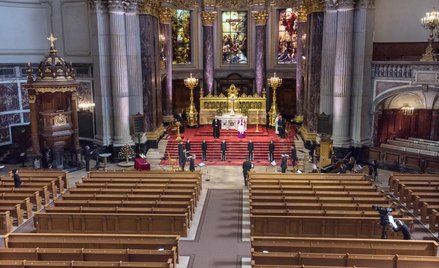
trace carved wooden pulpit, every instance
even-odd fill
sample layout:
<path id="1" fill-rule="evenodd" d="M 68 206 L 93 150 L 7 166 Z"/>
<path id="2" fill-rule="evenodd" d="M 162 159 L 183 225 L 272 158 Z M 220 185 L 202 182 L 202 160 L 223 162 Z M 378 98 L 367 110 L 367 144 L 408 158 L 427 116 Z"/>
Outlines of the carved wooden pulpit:
<path id="1" fill-rule="evenodd" d="M 32 143 L 32 150 L 33 154 L 38 155 L 45 150 L 52 150 L 53 154 L 53 166 L 57 168 L 63 168 L 64 156 L 64 151 L 68 150 L 73 157 L 68 160 L 79 165 L 80 153 L 78 130 L 77 101 L 77 89 L 78 85 L 75 80 L 72 66 L 63 59 L 57 55 L 57 51 L 54 44 L 55 39 L 52 34 L 49 38 L 50 44 L 49 54 L 44 57 L 38 68 L 38 73 L 34 81 L 32 70 L 29 63 L 27 82 L 24 86 L 28 91 L 30 107 L 30 120 Z"/>

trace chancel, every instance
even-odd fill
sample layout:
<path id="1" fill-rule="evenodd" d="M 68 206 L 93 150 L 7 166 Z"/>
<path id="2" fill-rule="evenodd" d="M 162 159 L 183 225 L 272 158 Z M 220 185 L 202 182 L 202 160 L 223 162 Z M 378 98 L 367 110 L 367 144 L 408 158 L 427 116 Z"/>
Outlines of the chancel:
<path id="1" fill-rule="evenodd" d="M 438 46 L 439 26 L 438 0 L 19 0 L 0 0 L 0 168 L 0 234 L 6 238 L 0 245 L 0 267 L 239 267 L 439 267 L 438 249 L 439 213 L 439 79 Z"/>

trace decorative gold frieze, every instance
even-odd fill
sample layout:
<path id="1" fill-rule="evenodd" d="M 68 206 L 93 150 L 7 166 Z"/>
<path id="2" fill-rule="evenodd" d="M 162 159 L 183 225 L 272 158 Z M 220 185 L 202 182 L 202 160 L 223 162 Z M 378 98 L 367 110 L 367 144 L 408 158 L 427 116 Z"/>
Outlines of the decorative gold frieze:
<path id="1" fill-rule="evenodd" d="M 247 7 L 252 4 L 252 0 L 217 0 L 216 2 L 216 6 L 220 7 L 225 10 L 230 10 L 245 9 L 249 8 Z"/>
<path id="2" fill-rule="evenodd" d="M 213 26 L 217 15 L 217 13 L 216 11 L 212 12 L 203 11 L 201 14 L 201 16 L 202 22 L 204 26 Z"/>
<path id="3" fill-rule="evenodd" d="M 173 14 L 173 10 L 167 7 L 165 8 L 161 8 L 160 11 L 159 15 L 160 23 L 165 24 L 171 24 L 171 22 Z"/>
<path id="4" fill-rule="evenodd" d="M 271 6 L 274 6 L 278 8 L 288 8 L 297 7 L 301 1 L 295 0 L 271 0 L 270 3 Z"/>
<path id="5" fill-rule="evenodd" d="M 306 11 L 306 13 L 309 14 L 317 12 L 323 12 L 325 9 L 325 1 L 323 0 L 305 0 L 303 1 Z"/>
<path id="6" fill-rule="evenodd" d="M 301 22 L 306 22 L 307 20 L 307 14 L 306 9 L 304 5 L 300 5 L 297 13 L 298 15 L 298 21 Z"/>
<path id="7" fill-rule="evenodd" d="M 36 87 L 35 90 L 37 94 L 42 93 L 47 93 L 66 92 L 75 92 L 77 89 L 76 85 L 64 86 L 56 85 L 58 86 L 50 87 Z"/>
<path id="8" fill-rule="evenodd" d="M 159 17 L 159 13 L 160 1 L 158 0 L 145 0 L 140 4 L 139 9 L 139 14 L 150 15 L 157 17 Z"/>
<path id="9" fill-rule="evenodd" d="M 193 9 L 198 7 L 198 0 L 173 0 L 173 6 L 177 9 Z"/>
<path id="10" fill-rule="evenodd" d="M 252 14 L 255 20 L 256 25 L 259 26 L 265 26 L 267 22 L 268 15 L 267 11 L 253 11 Z"/>

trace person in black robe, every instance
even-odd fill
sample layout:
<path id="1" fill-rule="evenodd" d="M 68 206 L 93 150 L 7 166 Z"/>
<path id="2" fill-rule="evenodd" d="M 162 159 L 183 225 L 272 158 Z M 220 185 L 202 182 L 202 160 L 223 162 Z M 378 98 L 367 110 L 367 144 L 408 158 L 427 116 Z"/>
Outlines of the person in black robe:
<path id="1" fill-rule="evenodd" d="M 183 143 L 181 140 L 178 145 L 178 155 L 180 156 L 183 152 L 184 148 Z"/>
<path id="2" fill-rule="evenodd" d="M 14 183 L 14 188 L 20 188 L 22 183 L 21 179 L 18 173 L 19 173 L 17 169 L 13 169 L 12 172 Z"/>
<path id="3" fill-rule="evenodd" d="M 269 161 L 272 162 L 274 161 L 274 157 L 275 145 L 273 140 L 271 140 L 269 144 Z"/>
<path id="4" fill-rule="evenodd" d="M 247 160 L 245 161 L 244 161 L 242 166 L 243 170 L 244 183 L 246 187 L 248 184 L 248 174 L 250 170 L 251 170 L 253 166 L 251 161 Z"/>
<path id="5" fill-rule="evenodd" d="M 184 171 L 187 158 L 186 151 L 187 150 L 183 150 L 182 153 L 179 154 L 179 164 L 182 171 Z"/>
<path id="6" fill-rule="evenodd" d="M 204 139 L 201 144 L 202 154 L 202 161 L 206 161 L 207 157 L 207 143 Z"/>
<path id="7" fill-rule="evenodd" d="M 221 143 L 221 160 L 224 161 L 226 160 L 226 157 L 227 145 L 224 139 Z"/>
<path id="8" fill-rule="evenodd" d="M 90 171 L 90 161 L 91 155 L 90 148 L 87 144 L 84 148 L 84 156 L 86 171 Z"/>
<path id="9" fill-rule="evenodd" d="M 286 122 L 284 118 L 283 118 L 281 114 L 279 117 L 278 124 L 278 131 L 280 138 L 285 138 L 285 130 Z"/>
<path id="10" fill-rule="evenodd" d="M 219 120 L 215 118 L 212 122 L 213 133 L 213 137 L 215 138 L 219 138 L 220 136 L 221 123 L 220 120 Z"/>
<path id="11" fill-rule="evenodd" d="M 187 152 L 190 152 L 191 150 L 191 143 L 189 139 L 186 141 L 185 148 Z"/>
<path id="12" fill-rule="evenodd" d="M 251 139 L 248 143 L 248 160 L 253 161 L 254 159 L 254 155 L 253 151 L 254 149 L 254 145 Z"/>
<path id="13" fill-rule="evenodd" d="M 288 155 L 286 154 L 282 154 L 281 165 L 281 171 L 282 173 L 286 173 L 287 168 L 288 166 L 287 161 Z"/>
<path id="14" fill-rule="evenodd" d="M 189 170 L 192 172 L 196 171 L 195 170 L 195 155 L 191 155 L 188 157 L 189 161 Z"/>
<path id="15" fill-rule="evenodd" d="M 297 164 L 298 159 L 297 152 L 295 146 L 296 145 L 292 145 L 291 148 L 291 153 L 290 158 L 291 156 L 292 165 L 294 168 Z"/>

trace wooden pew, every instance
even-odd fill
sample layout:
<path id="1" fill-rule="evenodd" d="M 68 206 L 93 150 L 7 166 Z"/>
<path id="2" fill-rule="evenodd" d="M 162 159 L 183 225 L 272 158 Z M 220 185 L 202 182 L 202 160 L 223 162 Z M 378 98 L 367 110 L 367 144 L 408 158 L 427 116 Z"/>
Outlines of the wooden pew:
<path id="1" fill-rule="evenodd" d="M 13 220 L 10 216 L 10 212 L 8 211 L 3 211 L 5 212 L 0 212 L 0 235 L 4 235 L 9 233 L 12 231 L 13 225 Z"/>
<path id="2" fill-rule="evenodd" d="M 430 174 L 409 174 L 401 173 L 403 174 L 398 173 L 394 173 L 389 177 L 389 181 L 388 182 L 390 191 L 394 192 L 394 191 L 398 189 L 396 186 L 399 182 L 412 181 L 439 181 L 439 177 L 436 173 L 436 175 Z"/>
<path id="3" fill-rule="evenodd" d="M 429 227 L 432 232 L 436 232 L 436 225 L 439 224 L 439 213 L 436 209 L 432 209 L 432 212 L 430 213 L 429 222 Z"/>
<path id="4" fill-rule="evenodd" d="M 284 209 L 280 208 L 276 209 L 270 208 L 272 209 L 250 209 L 251 215 L 268 216 L 319 216 L 342 217 L 377 217 L 379 214 L 375 211 L 361 211 L 329 210 L 315 210 L 301 209 L 303 210 L 295 209 Z M 395 211 L 397 212 L 392 212 L 392 216 L 403 217 L 404 213 L 400 211 Z"/>
<path id="5" fill-rule="evenodd" d="M 0 193 L 0 200 L 23 200 L 27 198 L 30 198 L 30 200 L 35 206 L 37 211 L 41 209 L 42 207 L 42 201 L 38 191 L 34 191 L 36 192 L 24 193 L 25 192 L 20 193 L 14 192 Z"/>
<path id="6" fill-rule="evenodd" d="M 185 214 L 124 214 L 84 213 L 43 213 L 37 212 L 34 216 L 34 223 L 37 232 L 70 233 L 106 233 L 149 234 L 171 234 L 187 236 L 188 221 L 189 217 Z"/>
<path id="7" fill-rule="evenodd" d="M 381 238 L 381 227 L 379 224 L 379 217 L 340 217 L 318 216 L 271 216 L 269 217 L 257 215 L 250 215 L 251 225 L 251 236 L 283 236 L 290 237 L 292 236 L 301 237 L 305 236 L 310 237 L 330 237 L 353 238 Z M 413 219 L 409 217 L 399 218 L 408 224 L 413 223 Z M 392 238 L 398 234 L 388 232 Z"/>
<path id="8" fill-rule="evenodd" d="M 64 190 L 63 182 L 64 183 L 61 178 L 62 177 L 54 178 L 22 178 L 21 176 L 22 186 L 23 186 L 27 184 L 34 184 L 34 186 L 47 186 L 49 191 L 52 195 L 52 198 L 56 199 L 58 188 L 61 195 Z M 12 186 L 14 186 L 13 179 L 14 178 L 8 177 L 0 177 L 0 186 L 14 187 Z"/>
<path id="9" fill-rule="evenodd" d="M 291 252 L 314 253 L 338 253 L 361 254 L 390 255 L 398 254 L 403 255 L 428 256 L 436 256 L 438 251 L 438 245 L 436 241 L 418 240 L 364 239 L 336 238 L 331 238 L 291 237 L 266 237 L 256 236 L 251 238 L 252 252 L 260 252 L 264 251 L 275 252 Z"/>
<path id="10" fill-rule="evenodd" d="M 10 215 L 17 220 L 17 224 L 19 225 L 23 223 L 24 222 L 23 218 L 24 218 L 23 212 L 19 203 L 14 205 L 4 206 L 0 206 L 0 212 L 10 212 Z"/>
<path id="11" fill-rule="evenodd" d="M 32 212 L 33 206 L 28 196 L 27 198 L 23 199 L 1 200 L 0 201 L 0 206 L 4 206 L 15 205 L 17 204 L 20 205 L 22 210 L 26 213 L 26 217 L 29 218 L 33 215 L 33 210 Z"/>
<path id="12" fill-rule="evenodd" d="M 329 197 L 307 196 L 296 196 L 264 195 L 260 195 L 254 196 L 249 192 L 251 202 L 268 202 L 273 201 L 273 202 L 277 201 L 292 202 L 304 202 L 337 203 L 346 203 L 375 204 L 385 207 L 387 206 L 391 207 L 393 203 L 386 197 Z"/>
<path id="13" fill-rule="evenodd" d="M 17 188 L 13 187 L 13 185 L 12 185 L 8 187 L 5 186 L 1 187 L 0 185 L 0 193 L 32 193 L 36 191 L 39 192 L 39 196 L 43 198 L 41 200 L 44 205 L 46 205 L 51 202 L 50 201 L 50 194 L 48 190 L 47 186 L 39 184 L 38 186 L 37 186 L 33 184 L 24 184 L 23 187 Z M 37 201 L 33 200 L 34 204 Z"/>
<path id="14" fill-rule="evenodd" d="M 34 178 L 32 179 L 41 178 L 60 178 L 63 182 L 63 187 L 60 186 L 62 185 L 56 185 L 59 189 L 68 187 L 67 172 L 63 171 L 59 171 L 48 169 L 50 170 L 44 169 L 46 170 L 37 169 L 39 170 L 29 169 L 19 169 L 19 171 L 20 177 L 27 178 Z"/>
<path id="15" fill-rule="evenodd" d="M 315 182 L 317 180 L 332 180 L 330 179 L 338 180 L 342 179 L 351 181 L 358 180 L 368 180 L 364 174 L 342 174 L 320 173 L 314 173 L 298 174 L 276 173 L 261 173 L 250 173 L 249 179 L 254 181 L 257 180 L 265 180 L 269 179 L 278 180 L 306 180 Z"/>
<path id="16" fill-rule="evenodd" d="M 172 259 L 169 259 L 166 263 L 162 262 L 129 262 L 115 261 L 111 262 L 93 261 L 38 261 L 16 260 L 0 260 L 0 268 L 43 268 L 41 267 L 48 268 L 59 268 L 64 267 L 75 268 L 79 267 L 84 268 L 110 268 L 119 267 L 142 268 L 148 267 L 151 268 L 174 268 Z"/>

